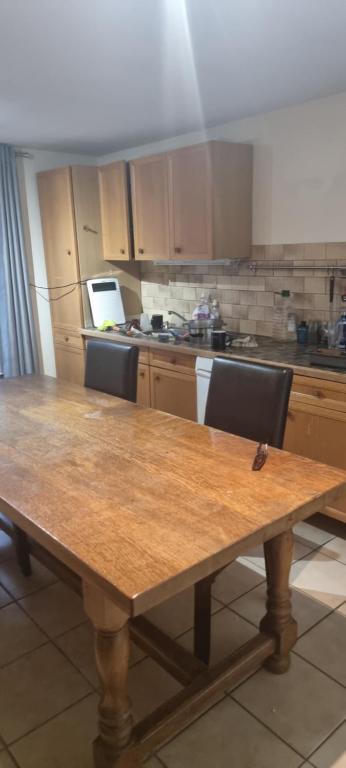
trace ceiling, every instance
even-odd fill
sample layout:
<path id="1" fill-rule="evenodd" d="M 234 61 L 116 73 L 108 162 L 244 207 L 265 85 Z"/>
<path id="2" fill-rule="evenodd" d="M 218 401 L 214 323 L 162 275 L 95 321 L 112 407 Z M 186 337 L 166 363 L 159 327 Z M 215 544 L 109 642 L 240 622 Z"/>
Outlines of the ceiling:
<path id="1" fill-rule="evenodd" d="M 0 141 L 17 145 L 75 151 L 98 155 L 191 131 L 341 91 L 346 89 L 346 1 L 339 0 L 0 0 Z"/>

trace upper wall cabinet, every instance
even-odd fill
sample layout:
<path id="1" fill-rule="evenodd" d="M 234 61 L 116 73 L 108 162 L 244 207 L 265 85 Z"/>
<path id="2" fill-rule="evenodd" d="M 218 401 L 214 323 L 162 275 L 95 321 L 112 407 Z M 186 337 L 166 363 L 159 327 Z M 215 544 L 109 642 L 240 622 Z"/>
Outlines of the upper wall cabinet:
<path id="1" fill-rule="evenodd" d="M 120 161 L 98 167 L 98 172 L 102 229 L 103 255 L 104 260 L 129 260 L 132 255 L 130 228 L 129 205 L 127 167 L 125 161 Z"/>
<path id="2" fill-rule="evenodd" d="M 209 142 L 184 148 L 160 155 L 138 159 L 131 163 L 131 173 L 134 220 L 135 259 L 220 259 L 249 257 L 252 237 L 252 146 L 225 142 Z"/>
<path id="3" fill-rule="evenodd" d="M 210 153 L 208 145 L 198 145 L 177 150 L 169 154 L 170 186 L 170 204 L 171 208 L 170 225 L 170 258 L 194 259 L 212 259 L 212 211 Z"/>
<path id="4" fill-rule="evenodd" d="M 131 180 L 133 219 L 134 231 L 135 259 L 141 260 L 170 259 L 170 238 L 169 234 L 170 224 L 169 195 L 169 169 L 168 156 L 164 154 L 137 159 L 131 163 Z"/>

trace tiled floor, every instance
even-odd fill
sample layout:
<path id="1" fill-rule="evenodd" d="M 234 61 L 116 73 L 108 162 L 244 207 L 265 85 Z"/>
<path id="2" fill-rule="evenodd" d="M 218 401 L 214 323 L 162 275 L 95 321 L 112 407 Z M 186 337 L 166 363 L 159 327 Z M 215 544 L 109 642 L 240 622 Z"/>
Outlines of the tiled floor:
<path id="1" fill-rule="evenodd" d="M 148 768 L 309 768 L 346 768 L 346 541 L 341 528 L 330 533 L 306 523 L 296 527 L 295 562 L 292 569 L 293 609 L 299 624 L 299 639 L 292 655 L 292 665 L 287 675 L 275 676 L 262 669 L 232 690 L 218 696 L 208 711 L 179 735 L 161 748 L 147 763 Z M 95 736 L 98 680 L 94 662 L 91 627 L 85 619 L 80 600 L 42 566 L 33 561 L 35 573 L 28 580 L 21 576 L 14 559 L 10 542 L 0 531 L 0 768 L 93 768 L 91 744 Z M 212 662 L 216 661 L 253 636 L 264 610 L 265 590 L 263 552 L 257 548 L 223 571 L 214 585 L 212 640 Z M 178 683 L 133 645 L 131 652 L 129 687 L 135 719 L 139 719 L 179 690 Z M 165 605 L 150 612 L 150 618 L 185 647 L 192 648 L 193 593 L 189 590 Z"/>

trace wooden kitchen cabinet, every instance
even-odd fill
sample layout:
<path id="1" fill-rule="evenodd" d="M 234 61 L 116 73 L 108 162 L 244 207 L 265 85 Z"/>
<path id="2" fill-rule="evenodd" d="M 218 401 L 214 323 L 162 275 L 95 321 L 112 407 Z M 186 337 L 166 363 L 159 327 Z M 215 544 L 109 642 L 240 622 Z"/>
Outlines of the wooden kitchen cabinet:
<path id="1" fill-rule="evenodd" d="M 57 378 L 63 380 L 82 385 L 84 385 L 85 361 L 84 350 L 55 342 L 55 353 L 57 374 Z"/>
<path id="2" fill-rule="evenodd" d="M 212 199 L 210 153 L 208 144 L 202 144 L 185 148 L 169 153 L 170 179 L 170 198 L 171 206 L 170 225 L 171 257 L 191 259 L 212 259 Z"/>
<path id="3" fill-rule="evenodd" d="M 289 451 L 327 464 L 346 469 L 346 383 L 328 381 L 317 378 L 294 375 L 285 434 L 284 448 Z M 324 510 L 330 515 L 346 522 L 346 496 L 333 508 L 328 508 Z"/>
<path id="4" fill-rule="evenodd" d="M 137 389 L 137 404 L 146 407 L 151 407 L 150 390 L 150 379 L 149 366 L 141 363 L 140 362 L 138 366 Z"/>
<path id="5" fill-rule="evenodd" d="M 151 407 L 191 420 L 196 420 L 196 381 L 194 376 L 167 369 L 150 366 L 150 381 L 151 403 Z"/>
<path id="6" fill-rule="evenodd" d="M 134 237 L 134 244 L 135 260 L 169 259 L 170 255 L 169 232 L 169 168 L 167 154 L 136 159 L 130 164 Z"/>
<path id="7" fill-rule="evenodd" d="M 83 253 L 83 267 L 86 274 L 92 274 L 101 248 L 101 223 L 98 196 L 98 177 L 96 168 L 85 166 L 64 167 L 40 173 L 37 177 L 48 284 L 53 331 L 57 377 L 66 380 L 81 384 L 84 380 L 84 358 L 83 343 L 80 337 L 80 329 L 83 323 L 80 265 L 79 253 Z"/>
<path id="8" fill-rule="evenodd" d="M 129 195 L 127 165 L 124 160 L 98 167 L 100 204 L 102 228 L 103 258 L 107 260 L 128 261 L 132 255 L 132 250 L 130 226 Z"/>
<path id="9" fill-rule="evenodd" d="M 252 238 L 252 146 L 216 141 L 186 147 L 159 155 L 134 160 L 131 164 L 131 179 L 134 221 L 135 259 L 210 259 L 249 258 Z"/>

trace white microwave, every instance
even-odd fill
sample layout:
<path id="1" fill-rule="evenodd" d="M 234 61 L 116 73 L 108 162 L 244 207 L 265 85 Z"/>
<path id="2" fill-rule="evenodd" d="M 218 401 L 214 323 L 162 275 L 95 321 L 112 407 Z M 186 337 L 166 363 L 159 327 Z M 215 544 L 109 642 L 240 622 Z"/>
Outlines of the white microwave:
<path id="1" fill-rule="evenodd" d="M 87 280 L 87 286 L 93 323 L 96 328 L 106 321 L 114 321 L 115 324 L 121 324 L 125 323 L 125 317 L 119 282 L 117 278 L 114 277 L 98 278 Z"/>

